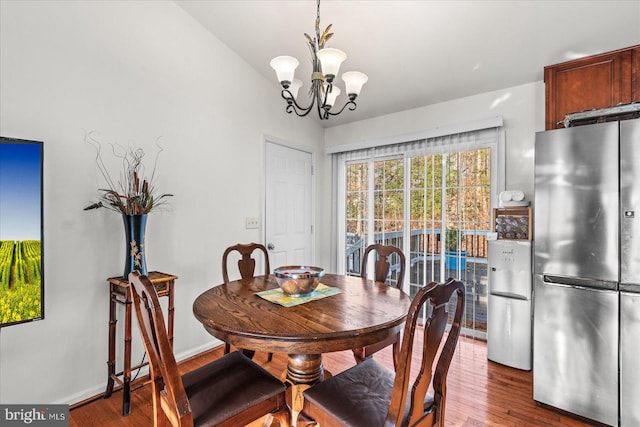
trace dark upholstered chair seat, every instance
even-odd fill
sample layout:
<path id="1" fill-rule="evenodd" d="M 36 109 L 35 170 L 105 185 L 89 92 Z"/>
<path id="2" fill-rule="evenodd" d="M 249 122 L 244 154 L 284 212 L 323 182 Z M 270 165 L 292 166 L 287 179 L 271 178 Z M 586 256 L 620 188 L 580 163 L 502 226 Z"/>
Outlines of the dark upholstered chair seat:
<path id="1" fill-rule="evenodd" d="M 308 405 L 309 408 L 318 407 L 331 414 L 339 425 L 353 427 L 369 427 L 384 426 L 385 421 L 391 398 L 394 382 L 394 373 L 377 364 L 373 359 L 369 358 L 356 366 L 335 376 L 330 380 L 316 385 L 305 392 L 304 397 L 314 406 Z M 433 397 L 427 395 L 425 402 L 425 413 L 433 404 Z M 313 409 L 304 412 L 313 418 L 315 414 Z M 404 419 L 407 415 L 409 410 L 409 402 L 407 401 Z M 407 425 L 405 420 L 402 425 Z"/>
<path id="2" fill-rule="evenodd" d="M 245 356 L 238 352 L 232 352 L 209 364 L 188 373 L 182 376 L 185 391 L 191 406 L 195 426 L 206 426 L 217 425 L 230 418 L 264 402 L 266 398 L 272 398 L 282 393 L 284 387 L 282 383 L 261 367 L 252 362 Z M 214 377 L 218 381 L 211 381 Z"/>

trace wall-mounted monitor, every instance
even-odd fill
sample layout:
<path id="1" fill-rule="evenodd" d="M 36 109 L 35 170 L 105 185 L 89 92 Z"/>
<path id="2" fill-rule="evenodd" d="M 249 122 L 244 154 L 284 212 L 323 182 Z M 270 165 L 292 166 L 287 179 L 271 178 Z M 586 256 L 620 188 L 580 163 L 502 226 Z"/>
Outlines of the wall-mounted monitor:
<path id="1" fill-rule="evenodd" d="M 18 324 L 44 318 L 43 236 L 43 142 L 0 137 L 0 327 Z"/>

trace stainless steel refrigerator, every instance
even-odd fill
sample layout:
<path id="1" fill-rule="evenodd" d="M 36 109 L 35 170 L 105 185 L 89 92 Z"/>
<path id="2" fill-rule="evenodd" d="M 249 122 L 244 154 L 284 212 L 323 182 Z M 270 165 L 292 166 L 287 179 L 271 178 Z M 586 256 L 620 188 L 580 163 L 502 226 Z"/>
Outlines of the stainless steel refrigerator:
<path id="1" fill-rule="evenodd" d="M 637 408 L 640 397 L 640 366 L 639 362 L 640 316 L 640 119 L 603 123 L 536 133 L 535 149 L 534 282 L 534 339 L 533 362 L 534 400 L 610 425 L 640 426 L 640 414 Z"/>
<path id="2" fill-rule="evenodd" d="M 488 273 L 489 279 L 487 347 L 489 360 L 508 366 L 524 370 L 532 370 L 532 309 L 531 242 L 518 240 L 489 240 Z"/>

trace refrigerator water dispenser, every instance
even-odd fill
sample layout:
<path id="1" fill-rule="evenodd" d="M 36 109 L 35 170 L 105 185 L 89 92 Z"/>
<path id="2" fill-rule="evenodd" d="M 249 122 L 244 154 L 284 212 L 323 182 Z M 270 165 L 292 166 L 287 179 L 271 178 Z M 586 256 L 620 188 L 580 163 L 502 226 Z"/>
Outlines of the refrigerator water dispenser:
<path id="1" fill-rule="evenodd" d="M 488 320 L 487 342 L 488 350 L 488 359 L 504 365 L 524 370 L 532 370 L 532 281 L 531 242 L 515 240 L 491 240 L 489 244 L 488 269 L 489 281 Z"/>

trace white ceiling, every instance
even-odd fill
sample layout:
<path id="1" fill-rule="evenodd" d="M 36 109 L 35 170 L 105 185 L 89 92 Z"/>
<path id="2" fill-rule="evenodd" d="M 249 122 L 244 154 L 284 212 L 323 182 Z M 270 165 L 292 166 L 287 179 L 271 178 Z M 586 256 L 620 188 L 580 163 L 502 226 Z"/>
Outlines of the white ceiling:
<path id="1" fill-rule="evenodd" d="M 348 56 L 340 71 L 359 70 L 370 76 L 362 91 L 356 111 L 346 111 L 322 124 L 332 126 L 508 87 L 543 80 L 543 67 L 579 57 L 640 44 L 640 0 L 626 1 L 542 1 L 506 1 L 392 1 L 322 0 L 321 5 L 321 31 L 330 23 L 335 36 L 326 45 L 344 50 Z M 316 13 L 315 0 L 270 1 L 266 0 L 173 0 L 266 78 L 274 82 L 274 97 L 279 97 L 279 85 L 269 62 L 274 56 L 291 55 L 301 61 L 295 75 L 305 82 L 298 99 L 308 91 L 311 69 L 308 49 L 303 33 L 313 36 Z"/>

